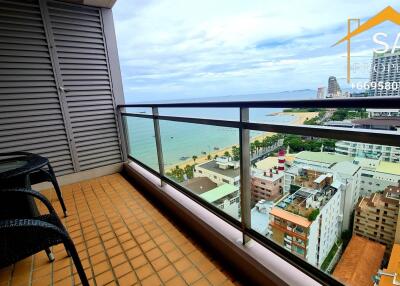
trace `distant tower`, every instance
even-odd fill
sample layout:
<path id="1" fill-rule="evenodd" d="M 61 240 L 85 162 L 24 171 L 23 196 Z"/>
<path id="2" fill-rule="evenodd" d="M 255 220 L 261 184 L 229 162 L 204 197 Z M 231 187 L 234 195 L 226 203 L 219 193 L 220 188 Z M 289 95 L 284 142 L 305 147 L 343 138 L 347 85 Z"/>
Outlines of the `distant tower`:
<path id="1" fill-rule="evenodd" d="M 317 91 L 317 99 L 324 99 L 325 97 L 325 87 L 319 87 Z"/>
<path id="2" fill-rule="evenodd" d="M 342 92 L 340 87 L 337 81 L 336 77 L 332 76 L 330 76 L 328 82 L 328 95 L 326 95 L 330 98 L 336 97 L 340 97 Z"/>
<path id="3" fill-rule="evenodd" d="M 279 150 L 278 155 L 278 171 L 284 171 L 285 169 L 285 151 L 286 150 L 283 149 Z"/>

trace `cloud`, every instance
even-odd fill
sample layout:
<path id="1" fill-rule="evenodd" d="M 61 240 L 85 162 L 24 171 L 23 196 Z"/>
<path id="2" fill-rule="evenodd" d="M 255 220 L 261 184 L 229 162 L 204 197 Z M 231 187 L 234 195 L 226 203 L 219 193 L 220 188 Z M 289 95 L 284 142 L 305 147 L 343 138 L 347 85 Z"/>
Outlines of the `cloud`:
<path id="1" fill-rule="evenodd" d="M 332 48 L 330 47 L 346 33 L 347 18 L 354 17 L 366 19 L 374 15 L 388 5 L 399 8 L 395 1 L 332 1 L 292 0 L 274 1 L 256 0 L 250 1 L 228 0 L 205 0 L 201 1 L 167 0 L 156 1 L 118 0 L 114 10 L 114 15 L 125 93 L 128 102 L 148 100 L 149 96 L 156 100 L 177 98 L 217 96 L 310 88 L 315 89 L 321 85 L 326 85 L 328 76 L 344 77 L 345 71 L 345 45 Z M 372 51 L 370 37 L 366 35 L 354 39 L 353 48 L 358 51 Z"/>

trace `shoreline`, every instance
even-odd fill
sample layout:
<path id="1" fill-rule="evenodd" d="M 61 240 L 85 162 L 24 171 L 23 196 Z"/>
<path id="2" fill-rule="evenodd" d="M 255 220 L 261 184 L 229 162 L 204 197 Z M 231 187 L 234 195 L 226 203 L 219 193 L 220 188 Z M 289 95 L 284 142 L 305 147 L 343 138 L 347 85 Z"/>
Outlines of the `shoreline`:
<path id="1" fill-rule="evenodd" d="M 195 163 L 192 158 L 190 158 L 184 161 L 178 162 L 175 164 L 165 166 L 165 171 L 168 172 L 177 166 L 182 169 L 187 165 L 200 164 L 209 161 L 207 158 L 210 154 L 212 159 L 217 155 L 222 157 L 227 150 L 230 154 L 233 146 L 239 146 L 236 144 L 225 147 L 219 150 L 215 150 L 205 155 L 199 155 Z M 294 117 L 293 121 L 288 124 L 293 125 L 302 125 L 305 120 L 312 118 L 318 115 L 318 112 L 277 112 L 279 113 L 268 114 L 273 116 L 286 115 L 293 115 Z M 259 140 L 260 141 L 266 137 L 269 137 L 275 134 L 277 134 L 273 132 L 265 132 L 250 138 L 250 142 L 255 142 L 253 141 Z"/>

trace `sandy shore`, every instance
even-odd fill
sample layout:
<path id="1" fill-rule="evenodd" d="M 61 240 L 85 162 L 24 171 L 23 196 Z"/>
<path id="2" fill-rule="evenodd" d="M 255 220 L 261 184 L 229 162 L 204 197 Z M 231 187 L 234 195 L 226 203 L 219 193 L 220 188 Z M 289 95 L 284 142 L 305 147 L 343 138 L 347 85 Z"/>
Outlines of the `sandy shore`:
<path id="1" fill-rule="evenodd" d="M 318 112 L 281 112 L 273 115 L 294 115 L 295 119 L 289 124 L 296 125 L 302 125 L 306 119 L 310 119 L 318 115 Z M 217 155 L 222 157 L 226 151 L 232 154 L 232 147 L 238 145 L 232 145 L 215 151 L 214 151 L 209 154 L 205 155 L 198 155 L 195 164 L 200 164 L 209 161 L 207 158 L 210 154 L 212 159 Z M 177 166 L 183 168 L 187 165 L 193 165 L 194 163 L 193 159 L 191 157 L 190 159 L 180 162 L 176 164 L 170 165 L 165 166 L 166 172 Z M 251 138 L 251 142 L 254 142 L 256 140 L 262 141 L 265 137 L 269 137 L 276 133 L 266 132 L 259 135 L 255 136 Z"/>

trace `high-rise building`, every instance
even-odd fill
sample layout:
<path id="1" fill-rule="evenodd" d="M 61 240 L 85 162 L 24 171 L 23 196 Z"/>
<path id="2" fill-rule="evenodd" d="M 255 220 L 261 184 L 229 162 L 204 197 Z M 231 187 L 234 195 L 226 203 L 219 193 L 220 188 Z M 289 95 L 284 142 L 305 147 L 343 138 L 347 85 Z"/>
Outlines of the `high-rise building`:
<path id="1" fill-rule="evenodd" d="M 294 184 L 297 184 L 297 190 L 292 190 L 291 193 L 283 197 L 270 211 L 270 236 L 274 241 L 293 253 L 314 265 L 320 267 L 340 235 L 342 214 L 341 205 L 343 188 L 343 184 L 334 179 L 333 175 L 329 173 L 323 173 L 316 171 L 302 169 L 300 175 L 296 176 Z"/>
<path id="2" fill-rule="evenodd" d="M 317 99 L 321 99 L 325 98 L 325 87 L 319 87 L 317 91 Z"/>
<path id="3" fill-rule="evenodd" d="M 400 88 L 399 84 L 400 80 L 400 50 L 398 50 L 393 53 L 389 52 L 382 54 L 374 53 L 371 66 L 370 80 L 371 86 L 373 82 L 375 87 L 369 90 L 369 96 L 400 96 Z M 381 81 L 383 84 L 383 88 L 379 87 L 378 85 Z M 391 87 L 386 88 L 387 83 L 390 83 Z"/>
<path id="4" fill-rule="evenodd" d="M 400 147 L 386 145 L 370 144 L 348 141 L 337 141 L 335 144 L 335 152 L 338 154 L 350 156 L 355 157 L 359 156 L 368 157 L 374 156 L 384 161 L 395 162 L 400 162 Z"/>
<path id="5" fill-rule="evenodd" d="M 332 76 L 330 76 L 328 80 L 328 92 L 327 97 L 332 98 L 336 97 L 340 97 L 342 94 L 342 92 L 340 87 L 337 81 L 336 77 Z"/>
<path id="6" fill-rule="evenodd" d="M 400 243 L 400 230 L 399 225 L 400 221 L 398 220 L 400 196 L 400 187 L 392 186 L 388 186 L 383 193 L 376 193 L 369 197 L 361 197 L 355 211 L 353 231 L 354 234 L 361 236 L 380 243 L 386 246 L 386 252 L 389 254 L 394 243 Z"/>

